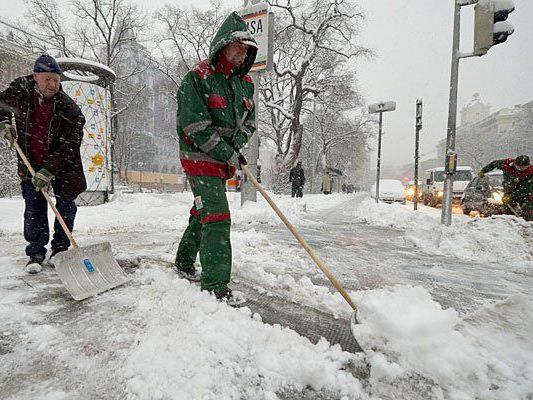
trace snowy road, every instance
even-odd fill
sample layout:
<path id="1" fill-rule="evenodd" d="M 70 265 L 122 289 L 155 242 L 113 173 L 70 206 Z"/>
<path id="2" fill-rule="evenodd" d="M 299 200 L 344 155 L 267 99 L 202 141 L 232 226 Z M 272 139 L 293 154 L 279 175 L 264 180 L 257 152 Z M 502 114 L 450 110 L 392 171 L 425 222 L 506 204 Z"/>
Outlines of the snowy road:
<path id="1" fill-rule="evenodd" d="M 525 272 L 514 263 L 465 260 L 453 255 L 434 255 L 415 247 L 405 239 L 405 230 L 387 226 L 374 226 L 359 222 L 348 222 L 352 207 L 357 206 L 352 198 L 329 209 L 307 213 L 304 218 L 323 223 L 317 227 L 309 226 L 301 228 L 301 232 L 312 247 L 318 250 L 323 260 L 345 284 L 346 288 L 354 290 L 374 289 L 397 284 L 423 285 L 444 308 L 451 307 L 461 312 L 473 311 L 487 301 L 502 300 L 516 293 L 522 293 L 533 299 L 533 282 L 531 275 L 533 271 Z M 295 248 L 300 246 L 285 227 L 265 228 L 265 233 L 270 236 L 272 241 L 281 247 L 292 244 Z M 320 274 L 313 278 L 313 282 L 320 285 L 327 285 L 327 278 Z M 291 269 L 291 275 L 296 276 L 304 272 Z M 529 237 L 529 242 L 533 247 L 533 238 Z M 307 257 L 302 250 L 303 257 Z"/>
<path id="2" fill-rule="evenodd" d="M 361 324 L 356 335 L 367 354 L 350 354 L 324 341 L 312 342 L 284 327 L 262 324 L 260 316 L 245 308 L 236 310 L 220 304 L 171 272 L 165 264 L 152 260 L 172 261 L 179 237 L 186 224 L 191 195 L 120 195 L 104 206 L 80 208 L 75 235 L 81 245 L 109 241 L 117 258 L 133 265 L 131 284 L 77 304 L 71 301 L 51 268 L 34 277 L 22 273 L 24 241 L 21 234 L 21 199 L 0 199 L 0 399 L 293 399 L 529 399 L 533 394 L 533 333 L 533 225 L 508 217 L 482 220 L 457 216 L 451 228 L 441 227 L 437 210 L 424 208 L 419 214 L 399 205 L 376 205 L 363 196 L 307 196 L 297 201 L 284 196 L 273 197 L 359 304 Z M 288 309 L 309 325 L 311 309 L 343 319 L 349 316 L 351 310 L 263 201 L 240 208 L 238 196 L 230 194 L 234 227 L 232 233 L 235 285 L 252 288 L 256 296 L 286 301 Z"/>

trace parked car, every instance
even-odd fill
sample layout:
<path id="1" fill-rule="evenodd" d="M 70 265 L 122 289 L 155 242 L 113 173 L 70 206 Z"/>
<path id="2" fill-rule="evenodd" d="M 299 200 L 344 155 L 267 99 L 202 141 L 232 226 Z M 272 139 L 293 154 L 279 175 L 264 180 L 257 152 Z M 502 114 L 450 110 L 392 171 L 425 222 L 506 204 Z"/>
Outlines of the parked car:
<path id="1" fill-rule="evenodd" d="M 477 211 L 481 214 L 487 216 L 495 214 L 499 214 L 504 211 L 503 204 L 503 172 L 499 169 L 486 174 L 484 178 L 475 177 L 467 186 L 462 197 L 461 202 L 463 213 L 467 215 L 472 211 Z"/>
<path id="2" fill-rule="evenodd" d="M 406 200 L 402 183 L 399 180 L 383 179 L 379 181 L 379 200 L 385 202 L 389 203 L 396 202 L 401 202 L 402 204 L 406 204 Z M 373 184 L 370 191 L 371 197 L 375 199 L 376 191 L 376 186 L 377 185 Z"/>
<path id="3" fill-rule="evenodd" d="M 429 205 L 432 207 L 442 204 L 444 187 L 445 173 L 444 167 L 440 167 L 438 168 L 433 168 L 425 171 L 425 181 L 422 190 L 422 198 L 424 205 Z M 467 166 L 458 166 L 454 176 L 453 193 L 453 199 L 459 202 L 466 187 L 473 178 L 472 168 Z"/>

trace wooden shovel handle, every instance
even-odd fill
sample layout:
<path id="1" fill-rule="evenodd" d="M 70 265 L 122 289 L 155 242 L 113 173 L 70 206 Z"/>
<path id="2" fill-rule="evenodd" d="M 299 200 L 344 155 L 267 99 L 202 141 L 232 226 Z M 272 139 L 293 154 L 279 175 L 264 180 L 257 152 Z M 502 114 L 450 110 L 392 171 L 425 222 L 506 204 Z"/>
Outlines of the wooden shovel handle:
<path id="1" fill-rule="evenodd" d="M 54 213 L 65 233 L 69 239 L 73 247 L 77 249 L 78 245 L 73 236 L 53 202 L 45 190 L 41 190 L 43 195 L 52 209 Z M 17 152 L 23 161 L 25 165 L 33 177 L 36 173 L 22 150 L 15 140 L 14 145 Z"/>
<path id="2" fill-rule="evenodd" d="M 276 213 L 295 237 L 298 241 L 328 278 L 334 286 L 348 303 L 354 311 L 357 311 L 357 306 L 345 290 L 337 280 L 332 273 L 319 258 L 311 247 L 310 247 L 302 236 L 293 225 L 292 225 L 270 197 L 263 187 L 259 184 L 249 169 L 247 165 L 241 165 L 242 170 L 243 170 L 248 178 L 262 195 Z"/>

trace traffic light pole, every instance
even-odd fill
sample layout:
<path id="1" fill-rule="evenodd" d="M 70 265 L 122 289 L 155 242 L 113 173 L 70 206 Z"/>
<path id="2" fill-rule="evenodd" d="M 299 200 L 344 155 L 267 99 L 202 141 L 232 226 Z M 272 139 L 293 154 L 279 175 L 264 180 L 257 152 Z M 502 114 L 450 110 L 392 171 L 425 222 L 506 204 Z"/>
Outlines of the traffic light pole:
<path id="1" fill-rule="evenodd" d="M 379 203 L 379 197 L 380 175 L 381 153 L 382 130 L 382 125 L 383 111 L 379 112 L 379 121 L 378 142 L 377 164 L 376 186 L 376 193 L 375 197 L 376 203 Z"/>
<path id="2" fill-rule="evenodd" d="M 450 86 L 449 101 L 449 108 L 447 134 L 445 160 L 445 176 L 443 192 L 443 202 L 441 218 L 441 224 L 449 226 L 451 222 L 453 194 L 453 184 L 456 167 L 456 154 L 455 149 L 457 110 L 458 84 L 459 70 L 459 59 L 477 56 L 474 52 L 464 53 L 460 53 L 460 37 L 461 7 L 471 5 L 477 4 L 479 0 L 454 0 L 454 21 Z"/>
<path id="3" fill-rule="evenodd" d="M 445 165 L 449 164 L 448 160 L 455 154 L 455 141 L 456 127 L 457 107 L 458 85 L 459 63 L 460 28 L 461 6 L 460 1 L 454 1 L 455 5 L 453 41 L 452 46 L 452 53 L 451 74 L 449 100 L 449 107 L 445 161 Z M 443 202 L 441 218 L 441 223 L 450 226 L 451 220 L 453 193 L 453 180 L 454 170 L 446 170 L 443 192 Z"/>

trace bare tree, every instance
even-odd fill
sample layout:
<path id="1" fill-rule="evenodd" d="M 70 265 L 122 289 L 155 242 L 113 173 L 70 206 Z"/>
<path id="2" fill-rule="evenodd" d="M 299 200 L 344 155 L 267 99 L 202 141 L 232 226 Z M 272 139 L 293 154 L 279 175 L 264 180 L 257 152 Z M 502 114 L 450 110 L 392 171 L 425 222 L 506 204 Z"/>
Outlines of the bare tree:
<path id="1" fill-rule="evenodd" d="M 261 120 L 268 128 L 265 137 L 273 142 L 276 148 L 279 170 L 281 176 L 294 164 L 300 153 L 303 138 L 302 117 L 311 107 L 306 107 L 317 94 L 323 93 L 339 83 L 339 73 L 347 62 L 370 54 L 369 50 L 355 44 L 358 26 L 364 17 L 350 0 L 316 0 L 309 2 L 301 0 L 270 0 L 270 4 L 276 13 L 276 29 L 274 43 L 274 70 L 263 81 L 261 87 L 261 97 L 266 109 L 261 116 Z"/>
<path id="2" fill-rule="evenodd" d="M 303 152 L 299 158 L 306 164 L 310 174 L 310 188 L 312 192 L 319 177 L 329 168 L 334 168 L 346 171 L 348 166 L 352 166 L 350 174 L 354 175 L 356 168 L 363 165 L 360 161 L 366 162 L 369 146 L 369 140 L 374 134 L 374 127 L 375 123 L 364 110 L 364 105 L 358 93 L 353 87 L 345 85 L 341 82 L 350 81 L 353 77 L 349 74 L 340 76 L 338 84 L 313 100 L 316 104 L 303 121 L 307 128 L 304 132 L 302 148 Z"/>
<path id="3" fill-rule="evenodd" d="M 209 56 L 210 43 L 229 11 L 221 6 L 221 1 L 212 1 L 208 10 L 201 10 L 193 8 L 186 8 L 168 4 L 155 13 L 155 20 L 161 24 L 162 30 L 156 34 L 156 41 L 158 53 L 157 67 L 175 83 L 177 89 L 183 77 L 194 64 L 205 59 Z"/>
<path id="4" fill-rule="evenodd" d="M 76 49 L 76 43 L 72 40 L 75 36 L 69 25 L 64 23 L 65 17 L 58 5 L 56 0 L 24 0 L 28 7 L 28 16 L 40 29 L 41 34 L 46 37 L 49 42 L 53 43 L 63 56 L 78 56 Z"/>
<path id="5" fill-rule="evenodd" d="M 31 10 L 30 15 L 31 20 L 43 28 L 48 40 L 58 44 L 66 56 L 77 56 L 95 60 L 113 69 L 117 74 L 117 80 L 109 85 L 111 109 L 111 151 L 113 160 L 117 159 L 115 143 L 122 143 L 126 146 L 131 146 L 134 142 L 134 138 L 117 140 L 119 134 L 127 135 L 127 130 L 120 129 L 119 116 L 139 99 L 146 86 L 137 84 L 132 84 L 131 79 L 146 70 L 150 66 L 151 55 L 143 49 L 138 38 L 139 33 L 143 30 L 146 24 L 145 15 L 129 0 L 73 0 L 69 9 L 71 15 L 69 24 L 63 23 L 66 19 L 56 0 L 27 0 Z M 132 62 L 132 46 L 145 53 L 142 62 Z"/>

